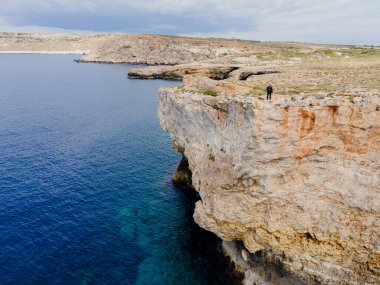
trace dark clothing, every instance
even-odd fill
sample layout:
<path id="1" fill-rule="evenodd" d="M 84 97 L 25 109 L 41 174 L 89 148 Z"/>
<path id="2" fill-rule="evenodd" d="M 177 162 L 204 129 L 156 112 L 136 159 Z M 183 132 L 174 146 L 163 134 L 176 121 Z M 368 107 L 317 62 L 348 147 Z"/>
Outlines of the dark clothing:
<path id="1" fill-rule="evenodd" d="M 271 100 L 271 96 L 273 92 L 273 90 L 272 86 L 269 86 L 266 88 L 267 92 L 267 100 Z"/>

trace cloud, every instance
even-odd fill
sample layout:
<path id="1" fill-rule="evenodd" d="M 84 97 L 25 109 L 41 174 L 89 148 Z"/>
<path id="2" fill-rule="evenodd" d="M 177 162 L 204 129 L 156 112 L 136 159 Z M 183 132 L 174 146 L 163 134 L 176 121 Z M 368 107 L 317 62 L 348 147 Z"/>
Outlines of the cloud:
<path id="1" fill-rule="evenodd" d="M 13 26 L 36 26 L 71 30 L 106 31 L 137 33 L 144 33 L 195 34 L 229 36 L 234 35 L 250 39 L 267 40 L 288 40 L 331 43 L 380 44 L 377 29 L 380 25 L 380 19 L 377 14 L 380 9 L 380 0 L 337 0 L 331 1 L 323 0 L 319 1 L 303 0 L 274 0 L 270 1 L 256 0 L 137 0 L 49 0 L 2 0 L 0 11 L 0 17 Z"/>

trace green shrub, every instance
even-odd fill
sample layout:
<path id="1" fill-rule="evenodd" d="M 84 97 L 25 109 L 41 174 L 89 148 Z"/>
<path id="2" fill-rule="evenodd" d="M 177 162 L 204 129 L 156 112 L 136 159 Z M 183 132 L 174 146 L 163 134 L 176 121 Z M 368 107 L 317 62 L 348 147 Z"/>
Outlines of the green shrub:
<path id="1" fill-rule="evenodd" d="M 219 95 L 214 91 L 210 90 L 207 90 L 202 93 L 204 95 L 211 96 L 215 97 Z"/>

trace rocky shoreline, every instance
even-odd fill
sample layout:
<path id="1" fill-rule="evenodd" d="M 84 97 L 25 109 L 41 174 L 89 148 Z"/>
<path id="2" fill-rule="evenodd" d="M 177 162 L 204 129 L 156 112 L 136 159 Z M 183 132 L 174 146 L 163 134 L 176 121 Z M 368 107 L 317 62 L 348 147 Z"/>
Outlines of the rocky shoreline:
<path id="1" fill-rule="evenodd" d="M 175 145 L 181 148 L 188 159 L 194 186 L 202 199 L 197 202 L 194 218 L 198 224 L 216 234 L 225 241 L 242 242 L 244 249 L 241 253 L 242 258 L 260 253 L 264 260 L 271 260 L 273 264 L 280 264 L 286 274 L 304 284 L 375 284 L 379 281 L 378 266 L 378 238 L 379 232 L 378 215 L 379 187 L 378 172 L 380 115 L 377 109 L 380 104 L 380 96 L 358 98 L 353 103 L 346 97 L 319 99 L 314 98 L 290 100 L 280 100 L 270 103 L 252 98 L 231 98 L 207 96 L 163 88 L 159 95 L 159 116 L 162 127 L 169 133 Z M 260 279 L 254 267 L 246 269 L 245 284 L 252 284 L 253 275 Z M 350 129 L 355 129 L 357 124 L 366 129 L 353 133 Z M 362 146 L 355 144 L 363 140 Z"/>
<path id="2" fill-rule="evenodd" d="M 199 192 L 201 200 L 197 202 L 194 219 L 202 227 L 216 234 L 223 240 L 224 249 L 239 270 L 245 273 L 244 284 L 377 284 L 380 279 L 380 254 L 378 241 L 380 237 L 380 210 L 377 202 L 380 198 L 380 100 L 379 85 L 373 84 L 379 72 L 379 55 L 374 61 L 358 58 L 344 62 L 327 62 L 296 70 L 287 64 L 252 66 L 231 66 L 223 79 L 213 78 L 205 69 L 193 70 L 191 65 L 167 68 L 149 68 L 142 70 L 132 70 L 133 78 L 167 78 L 168 71 L 177 73 L 183 84 L 177 88 L 160 89 L 158 111 L 161 125 L 170 135 L 175 146 L 186 158 L 192 175 L 193 187 Z M 273 102 L 265 102 L 265 85 L 276 81 L 276 88 L 283 87 L 277 82 L 284 82 L 291 88 L 290 92 L 276 92 Z M 293 83 L 306 80 L 317 85 L 313 89 L 306 85 L 301 89 Z"/>
<path id="3" fill-rule="evenodd" d="M 58 50 L 81 50 L 90 51 L 78 62 L 121 63 L 153 65 L 147 68 L 138 68 L 130 71 L 128 78 L 182 80 L 181 87 L 160 89 L 158 113 L 162 128 L 169 133 L 177 150 L 184 155 L 175 177 L 175 181 L 192 187 L 199 193 L 200 199 L 196 204 L 194 219 L 203 228 L 215 234 L 223 240 L 224 250 L 235 264 L 245 275 L 243 284 L 379 284 L 380 278 L 380 47 L 333 46 L 275 42 L 265 43 L 216 39 L 204 39 L 141 35 L 65 35 L 55 36 L 0 33 L 0 51 L 33 46 L 37 49 L 48 42 Z M 265 89 L 270 84 L 274 86 L 273 101 L 267 103 Z"/>

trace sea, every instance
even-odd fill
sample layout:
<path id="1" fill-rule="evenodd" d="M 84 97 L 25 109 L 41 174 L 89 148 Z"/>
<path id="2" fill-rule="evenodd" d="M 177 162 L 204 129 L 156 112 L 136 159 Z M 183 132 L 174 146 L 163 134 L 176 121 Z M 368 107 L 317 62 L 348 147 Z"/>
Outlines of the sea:
<path id="1" fill-rule="evenodd" d="M 69 55 L 54 55 L 0 54 L 0 285 L 31 284 L 134 284 L 143 285 L 166 284 L 233 284 L 234 280 L 228 269 L 228 262 L 223 256 L 218 239 L 214 235 L 199 228 L 193 221 L 194 203 L 199 199 L 193 191 L 176 187 L 170 179 L 181 158 L 173 149 L 169 136 L 161 130 L 157 117 L 157 92 L 160 87 L 178 85 L 178 82 L 157 80 L 129 80 L 126 75 L 133 66 L 73 62 L 79 56 Z"/>

